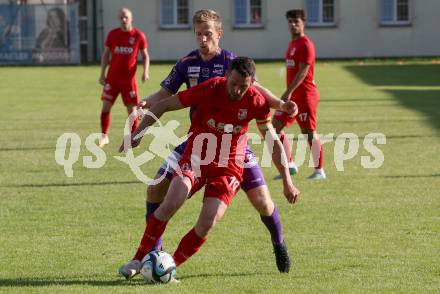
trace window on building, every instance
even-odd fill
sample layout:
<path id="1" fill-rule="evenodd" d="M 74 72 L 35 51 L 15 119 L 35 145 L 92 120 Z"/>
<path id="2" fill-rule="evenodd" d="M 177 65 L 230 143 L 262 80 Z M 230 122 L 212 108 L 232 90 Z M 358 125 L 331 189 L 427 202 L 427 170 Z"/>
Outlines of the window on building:
<path id="1" fill-rule="evenodd" d="M 256 28 L 263 27 L 263 5 L 262 0 L 234 0 L 234 26 L 237 27 L 252 28 Z"/>
<path id="2" fill-rule="evenodd" d="M 380 23 L 383 25 L 406 25 L 410 24 L 409 4 L 409 0 L 380 0 Z"/>
<path id="3" fill-rule="evenodd" d="M 306 0 L 307 26 L 335 26 L 335 0 Z"/>
<path id="4" fill-rule="evenodd" d="M 161 0 L 161 13 L 160 20 L 161 20 L 160 24 L 162 28 L 190 28 L 189 17 L 189 0 Z"/>

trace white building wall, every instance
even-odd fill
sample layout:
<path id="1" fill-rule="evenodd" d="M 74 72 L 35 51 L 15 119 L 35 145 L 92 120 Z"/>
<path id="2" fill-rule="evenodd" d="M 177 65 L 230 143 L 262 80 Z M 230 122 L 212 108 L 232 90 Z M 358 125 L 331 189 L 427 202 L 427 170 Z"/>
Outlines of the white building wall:
<path id="1" fill-rule="evenodd" d="M 386 57 L 401 56 L 440 56 L 440 19 L 439 15 L 440 7 L 440 0 L 412 0 L 411 5 L 412 22 L 410 26 L 402 27 L 385 27 L 379 25 L 379 0 L 336 0 L 336 27 L 306 27 L 306 34 L 315 42 L 318 58 Z M 221 43 L 221 47 L 231 50 L 240 55 L 246 55 L 258 59 L 282 59 L 290 37 L 284 15 L 286 10 L 304 7 L 304 0 L 265 0 L 265 27 L 261 29 L 237 29 L 233 27 L 233 0 L 191 0 L 190 14 L 199 9 L 206 8 L 214 9 L 222 15 L 224 34 Z M 175 60 L 181 57 L 196 47 L 195 41 L 192 29 L 180 30 L 164 30 L 159 27 L 160 19 L 160 0 L 143 0 L 117 1 L 103 1 L 103 31 L 105 35 L 113 28 L 118 26 L 117 12 L 120 7 L 125 6 L 133 10 L 135 26 L 144 31 L 148 38 L 150 55 L 153 60 Z"/>

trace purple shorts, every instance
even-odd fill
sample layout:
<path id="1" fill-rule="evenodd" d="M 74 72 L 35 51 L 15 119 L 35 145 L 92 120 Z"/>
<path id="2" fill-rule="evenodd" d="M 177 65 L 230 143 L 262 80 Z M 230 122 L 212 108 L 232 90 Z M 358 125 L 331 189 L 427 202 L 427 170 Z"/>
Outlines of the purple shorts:
<path id="1" fill-rule="evenodd" d="M 241 187 L 245 192 L 252 189 L 266 184 L 262 171 L 254 154 L 247 144 L 245 156 L 245 161 L 246 167 L 243 172 L 243 180 L 241 183 Z M 173 167 L 177 165 L 181 158 L 186 146 L 187 142 L 185 141 L 174 149 L 158 170 L 157 175 L 162 175 L 166 173 L 166 178 L 170 180 L 172 179 L 174 173 L 174 169 Z"/>

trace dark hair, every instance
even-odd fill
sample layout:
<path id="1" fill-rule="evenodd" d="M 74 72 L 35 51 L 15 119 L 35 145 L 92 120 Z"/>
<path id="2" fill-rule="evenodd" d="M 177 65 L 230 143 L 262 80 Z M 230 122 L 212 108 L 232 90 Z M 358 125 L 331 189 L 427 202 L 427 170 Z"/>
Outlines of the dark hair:
<path id="1" fill-rule="evenodd" d="M 294 9 L 286 12 L 285 16 L 288 20 L 288 18 L 296 19 L 294 18 L 299 18 L 303 20 L 304 21 L 306 21 L 306 14 L 304 10 L 302 9 Z"/>
<path id="2" fill-rule="evenodd" d="M 247 76 L 255 77 L 256 69 L 255 63 L 252 58 L 246 57 L 235 57 L 237 58 L 233 59 L 232 63 L 230 64 L 229 71 L 235 70 L 241 75 L 244 77 L 249 77 Z"/>

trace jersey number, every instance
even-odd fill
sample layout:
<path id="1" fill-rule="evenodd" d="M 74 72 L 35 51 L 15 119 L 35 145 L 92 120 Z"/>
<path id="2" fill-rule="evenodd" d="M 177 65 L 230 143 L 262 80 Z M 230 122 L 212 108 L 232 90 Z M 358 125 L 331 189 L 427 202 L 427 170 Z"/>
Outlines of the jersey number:
<path id="1" fill-rule="evenodd" d="M 300 121 L 305 122 L 307 119 L 307 113 L 301 113 L 297 116 L 299 116 Z"/>
<path id="2" fill-rule="evenodd" d="M 234 191 L 239 187 L 240 183 L 236 178 L 232 176 L 233 177 L 227 177 L 228 181 L 228 186 Z"/>

